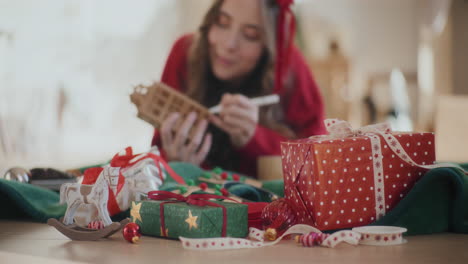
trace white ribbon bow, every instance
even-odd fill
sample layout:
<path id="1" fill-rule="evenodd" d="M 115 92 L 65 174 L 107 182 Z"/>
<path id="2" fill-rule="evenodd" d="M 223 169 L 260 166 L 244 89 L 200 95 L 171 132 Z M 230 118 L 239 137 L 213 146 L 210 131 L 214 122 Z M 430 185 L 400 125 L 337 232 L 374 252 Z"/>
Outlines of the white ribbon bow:
<path id="1" fill-rule="evenodd" d="M 389 133 L 392 131 L 389 123 L 380 123 L 372 125 L 365 126 L 357 129 L 353 129 L 349 122 L 337 119 L 327 119 L 324 121 L 327 130 L 330 136 L 334 138 L 340 138 L 356 136 L 363 135 L 369 133 Z"/>

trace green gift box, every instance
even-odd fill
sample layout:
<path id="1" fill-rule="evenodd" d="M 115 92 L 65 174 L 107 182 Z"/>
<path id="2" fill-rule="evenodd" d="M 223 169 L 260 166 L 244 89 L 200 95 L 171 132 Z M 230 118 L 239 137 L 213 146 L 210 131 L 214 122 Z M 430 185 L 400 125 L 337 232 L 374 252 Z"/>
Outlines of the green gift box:
<path id="1" fill-rule="evenodd" d="M 184 202 L 162 201 L 144 200 L 146 201 L 132 202 L 131 211 L 131 220 L 140 226 L 141 234 L 146 235 L 162 237 L 177 238 L 180 236 L 190 238 L 203 238 L 222 237 L 223 219 L 223 207 L 216 207 L 208 205 L 204 206 L 191 205 Z M 226 207 L 226 237 L 246 237 L 248 234 L 248 206 L 244 204 L 227 202 L 209 201 Z M 160 205 L 164 207 L 164 217 L 165 235 L 161 224 Z"/>

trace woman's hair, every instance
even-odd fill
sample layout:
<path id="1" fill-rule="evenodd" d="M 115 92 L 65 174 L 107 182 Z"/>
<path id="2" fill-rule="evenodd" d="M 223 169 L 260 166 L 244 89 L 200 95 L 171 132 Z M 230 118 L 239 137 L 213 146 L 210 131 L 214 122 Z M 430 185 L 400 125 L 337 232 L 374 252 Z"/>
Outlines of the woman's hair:
<path id="1" fill-rule="evenodd" d="M 219 103 L 222 95 L 227 92 L 232 93 L 240 93 L 248 97 L 255 97 L 273 93 L 276 46 L 276 25 L 279 7 L 277 5 L 275 0 L 261 0 L 261 12 L 265 30 L 264 34 L 265 46 L 262 54 L 253 71 L 247 77 L 239 87 L 233 87 L 227 83 L 217 79 L 212 71 L 210 61 L 208 35 L 210 29 L 217 21 L 224 0 L 216 0 L 211 7 L 205 16 L 192 44 L 189 54 L 187 93 L 190 97 L 204 105 L 209 107 Z M 213 142 L 212 149 L 208 156 L 208 160 L 227 169 L 236 169 L 237 164 L 230 165 L 225 163 L 226 160 L 237 160 L 233 156 L 236 152 L 226 143 L 230 141 L 227 135 L 215 129 L 211 128 L 213 135 Z M 280 104 L 262 107 L 259 114 L 259 123 L 264 126 L 274 130 L 283 135 L 289 138 L 295 137 L 294 132 L 289 128 L 284 120 L 284 113 Z M 282 92 L 287 95 L 291 87 L 285 86 Z M 220 153 L 226 153 L 224 156 Z"/>

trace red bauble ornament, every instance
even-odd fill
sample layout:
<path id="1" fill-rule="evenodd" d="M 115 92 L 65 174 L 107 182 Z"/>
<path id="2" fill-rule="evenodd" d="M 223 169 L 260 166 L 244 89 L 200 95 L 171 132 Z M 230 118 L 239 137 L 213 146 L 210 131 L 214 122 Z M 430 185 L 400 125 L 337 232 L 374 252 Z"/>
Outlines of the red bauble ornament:
<path id="1" fill-rule="evenodd" d="M 199 188 L 201 188 L 204 192 L 208 187 L 207 183 L 203 182 L 199 184 Z"/>
<path id="2" fill-rule="evenodd" d="M 240 176 L 237 174 L 233 174 L 232 177 L 234 181 L 240 181 Z"/>
<path id="3" fill-rule="evenodd" d="M 229 191 L 227 189 L 223 188 L 219 191 L 221 191 L 222 195 L 227 197 L 228 195 L 229 197 Z"/>
<path id="4" fill-rule="evenodd" d="M 261 217 L 264 230 L 266 230 L 265 235 L 265 239 L 272 241 L 280 236 L 290 227 L 297 223 L 296 214 L 290 205 L 286 201 L 285 199 L 279 199 L 272 202 L 263 209 Z"/>
<path id="5" fill-rule="evenodd" d="M 140 226 L 133 222 L 131 223 L 126 224 L 122 231 L 123 235 L 124 239 L 131 243 L 135 243 L 138 242 L 141 236 L 140 230 Z"/>
<path id="6" fill-rule="evenodd" d="M 222 180 L 226 180 L 228 177 L 228 173 L 226 172 L 222 172 L 220 176 Z"/>

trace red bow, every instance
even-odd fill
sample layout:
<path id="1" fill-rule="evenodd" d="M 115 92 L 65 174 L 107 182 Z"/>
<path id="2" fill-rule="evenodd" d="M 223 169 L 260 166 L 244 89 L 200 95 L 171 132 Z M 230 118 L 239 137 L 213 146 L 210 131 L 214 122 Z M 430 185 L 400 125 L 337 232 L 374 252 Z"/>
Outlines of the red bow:
<path id="1" fill-rule="evenodd" d="M 277 26 L 277 32 L 276 47 L 277 51 L 276 58 L 275 79 L 275 83 L 274 92 L 278 93 L 282 92 L 281 89 L 284 83 L 284 79 L 288 66 L 291 47 L 292 42 L 294 38 L 295 28 L 295 20 L 294 15 L 291 10 L 290 6 L 295 1 L 291 0 L 276 0 L 277 3 L 280 9 L 279 12 Z"/>
<path id="2" fill-rule="evenodd" d="M 223 218 L 222 232 L 222 236 L 225 237 L 226 235 L 227 216 L 227 212 L 226 208 L 222 205 L 208 201 L 211 199 L 228 199 L 234 201 L 236 201 L 229 198 L 222 196 L 211 194 L 192 194 L 186 197 L 182 195 L 166 191 L 152 191 L 148 193 L 148 198 L 153 200 L 164 201 L 160 205 L 160 219 L 162 234 L 162 236 L 167 236 L 165 226 L 164 208 L 164 204 L 171 203 L 184 202 L 191 205 L 202 206 L 209 206 L 218 207 L 222 208 Z"/>

